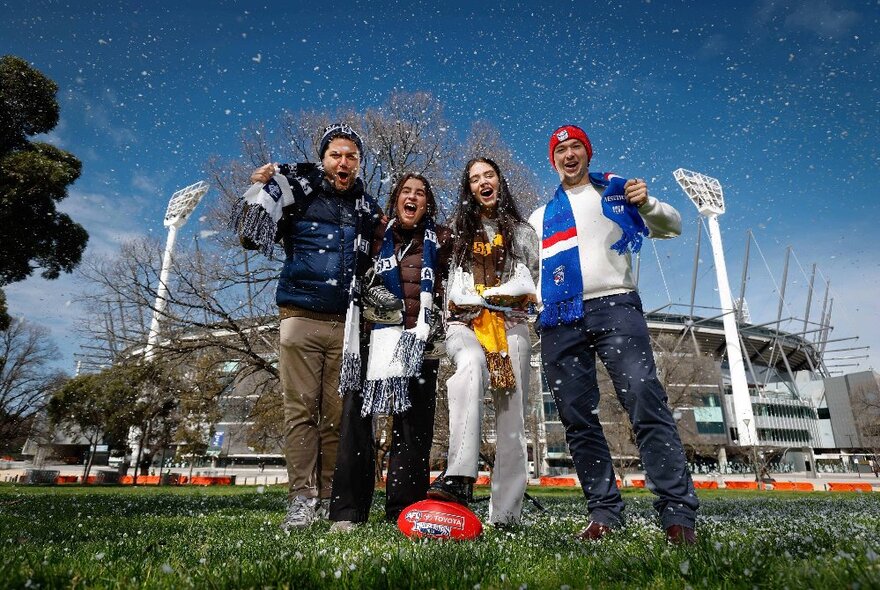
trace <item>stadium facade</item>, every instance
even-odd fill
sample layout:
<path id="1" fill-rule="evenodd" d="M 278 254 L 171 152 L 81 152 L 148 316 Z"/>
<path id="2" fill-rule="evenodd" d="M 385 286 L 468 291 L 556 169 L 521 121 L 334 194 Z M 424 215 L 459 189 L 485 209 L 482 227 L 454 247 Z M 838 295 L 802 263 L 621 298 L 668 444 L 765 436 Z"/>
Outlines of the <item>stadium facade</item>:
<path id="1" fill-rule="evenodd" d="M 757 446 L 741 447 L 736 428 L 724 330 L 721 320 L 654 311 L 647 314 L 648 327 L 655 344 L 655 356 L 662 381 L 664 368 L 670 366 L 659 358 L 665 355 L 712 359 L 713 370 L 701 372 L 699 381 L 686 383 L 666 382 L 676 420 L 691 461 L 723 470 L 729 462 L 751 465 L 759 452 L 767 463 L 809 473 L 835 466 L 865 470 L 875 465 L 880 444 L 877 414 L 858 415 L 863 405 L 880 402 L 880 375 L 871 370 L 839 376 L 822 375 L 823 360 L 819 348 L 799 335 L 740 321 L 740 332 L 751 405 L 758 437 Z M 562 426 L 547 384 L 542 380 L 543 409 L 548 442 L 544 467 L 551 472 L 561 472 L 571 467 L 570 457 L 561 439 Z M 690 388 L 686 400 L 675 400 L 675 389 Z M 674 342 L 673 350 L 665 349 L 658 342 Z"/>
<path id="2" fill-rule="evenodd" d="M 843 374 L 828 362 L 827 344 L 851 338 L 830 339 L 833 302 L 827 285 L 818 321 L 810 319 L 816 268 L 810 278 L 804 319 L 782 318 L 790 251 L 787 251 L 782 283 L 768 300 L 780 300 L 775 321 L 752 323 L 745 299 L 748 253 L 747 247 L 741 289 L 735 313 L 757 443 L 742 446 L 736 426 L 733 389 L 727 354 L 728 338 L 723 321 L 725 313 L 717 308 L 694 306 L 700 252 L 698 239 L 689 307 L 671 303 L 646 314 L 658 368 L 691 462 L 718 470 L 730 463 L 751 464 L 755 469 L 760 459 L 809 473 L 828 467 L 864 470 L 877 467 L 880 453 L 880 376 L 872 370 Z M 222 377 L 233 383 L 219 401 L 222 419 L 204 427 L 211 435 L 206 457 L 214 464 L 281 463 L 281 396 L 270 374 L 240 371 L 240 360 L 231 357 L 222 367 Z M 563 473 L 572 469 L 560 417 L 540 369 L 540 338 L 533 333 L 532 384 L 526 419 L 533 475 Z M 600 414 L 613 455 L 619 463 L 638 464 L 637 451 L 628 439 L 625 419 L 600 405 Z M 268 361 L 275 353 L 271 343 L 277 341 L 277 318 L 254 319 L 248 329 L 260 335 L 254 341 Z M 444 404 L 438 406 L 434 460 L 444 447 Z M 54 445 L 68 457 L 75 455 L 78 442 L 56 433 Z M 489 397 L 483 438 L 489 446 L 495 441 Z M 184 340 L 225 337 L 221 329 L 208 335 L 194 332 L 184 335 Z M 614 398 L 609 384 L 601 381 L 603 398 Z M 129 354 L 144 354 L 144 347 L 135 347 Z M 169 449 L 156 455 L 174 456 L 174 449 Z M 782 330 L 795 325 L 800 332 Z M 444 380 L 441 367 L 441 398 Z"/>

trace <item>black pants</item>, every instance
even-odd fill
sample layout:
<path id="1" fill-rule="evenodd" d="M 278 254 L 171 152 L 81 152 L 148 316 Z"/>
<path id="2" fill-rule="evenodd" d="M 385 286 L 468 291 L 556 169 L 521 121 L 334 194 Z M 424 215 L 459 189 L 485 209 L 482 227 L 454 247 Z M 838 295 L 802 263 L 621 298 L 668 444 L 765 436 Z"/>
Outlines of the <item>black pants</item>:
<path id="1" fill-rule="evenodd" d="M 588 505 L 592 520 L 611 526 L 621 525 L 624 502 L 616 485 L 611 456 L 600 421 L 598 410 L 600 396 L 596 368 L 596 354 L 607 368 L 619 400 L 630 418 L 643 465 L 657 495 L 654 505 L 665 528 L 675 524 L 693 527 L 699 503 L 686 464 L 686 458 L 672 414 L 667 404 L 667 395 L 657 377 L 648 331 L 639 296 L 634 292 L 585 300 L 583 319 L 572 325 L 542 329 L 542 353 L 543 367 L 566 431 L 566 438 Z"/>
<path id="2" fill-rule="evenodd" d="M 429 457 L 432 441 L 439 360 L 424 360 L 420 377 L 409 379 L 409 394 L 412 407 L 404 413 L 393 416 L 392 435 L 387 481 L 386 518 L 395 522 L 401 511 L 411 504 L 425 498 L 429 482 Z M 375 454 L 372 416 L 361 417 L 362 397 L 353 393 L 346 396 L 340 429 L 340 440 L 333 480 L 329 520 L 360 522 L 367 521 L 375 487 Z"/>

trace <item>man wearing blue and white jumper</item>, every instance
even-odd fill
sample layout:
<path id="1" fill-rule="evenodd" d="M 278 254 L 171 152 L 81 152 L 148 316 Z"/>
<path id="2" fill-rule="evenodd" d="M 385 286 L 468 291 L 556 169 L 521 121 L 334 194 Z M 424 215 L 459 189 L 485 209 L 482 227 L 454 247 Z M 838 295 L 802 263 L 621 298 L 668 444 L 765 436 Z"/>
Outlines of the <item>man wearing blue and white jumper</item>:
<path id="1" fill-rule="evenodd" d="M 543 367 L 562 420 L 571 454 L 588 504 L 591 520 L 578 536 L 585 540 L 597 540 L 622 525 L 624 504 L 616 484 L 611 456 L 598 416 L 599 392 L 596 371 L 596 353 L 608 370 L 619 399 L 631 421 L 642 462 L 657 497 L 654 503 L 670 544 L 691 544 L 696 541 L 695 520 L 698 502 L 665 392 L 658 379 L 643 309 L 632 275 L 631 254 L 639 251 L 643 237 L 672 238 L 681 234 L 681 219 L 676 209 L 649 196 L 644 181 L 588 172 L 593 148 L 583 129 L 569 124 L 556 130 L 550 138 L 549 157 L 562 182 L 551 200 L 529 218 L 541 241 L 541 265 L 538 297 Z"/>

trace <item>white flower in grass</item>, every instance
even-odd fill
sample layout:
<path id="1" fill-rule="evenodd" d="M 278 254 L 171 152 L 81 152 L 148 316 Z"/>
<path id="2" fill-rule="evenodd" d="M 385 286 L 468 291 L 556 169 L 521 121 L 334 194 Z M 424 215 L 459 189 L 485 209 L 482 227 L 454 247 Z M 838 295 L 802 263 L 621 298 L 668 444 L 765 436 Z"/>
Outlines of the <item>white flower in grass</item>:
<path id="1" fill-rule="evenodd" d="M 166 563 L 162 565 L 161 569 L 164 573 L 169 574 L 173 572 L 174 571 L 170 564 Z"/>
<path id="2" fill-rule="evenodd" d="M 337 579 L 341 578 L 342 573 L 341 570 L 336 570 L 334 573 L 334 577 Z"/>
<path id="3" fill-rule="evenodd" d="M 104 552 L 100 552 L 95 555 L 95 560 L 100 561 L 105 557 L 105 553 Z"/>
<path id="4" fill-rule="evenodd" d="M 682 575 L 687 575 L 689 571 L 690 563 L 689 565 L 689 560 L 685 560 L 679 564 L 679 570 L 681 571 Z"/>

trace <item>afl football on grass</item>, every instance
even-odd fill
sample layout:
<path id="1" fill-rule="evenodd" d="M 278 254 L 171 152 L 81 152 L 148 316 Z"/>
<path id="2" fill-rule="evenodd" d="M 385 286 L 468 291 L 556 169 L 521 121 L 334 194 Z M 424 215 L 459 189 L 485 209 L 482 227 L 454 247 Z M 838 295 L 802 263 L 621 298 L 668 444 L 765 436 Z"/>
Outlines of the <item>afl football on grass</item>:
<path id="1" fill-rule="evenodd" d="M 464 540 L 470 540 L 479 537 L 482 533 L 482 524 L 478 517 L 466 507 L 456 503 L 427 499 L 415 503 L 404 509 L 399 516 L 397 521 L 398 527 L 405 535 L 411 538 L 430 538 Z"/>

